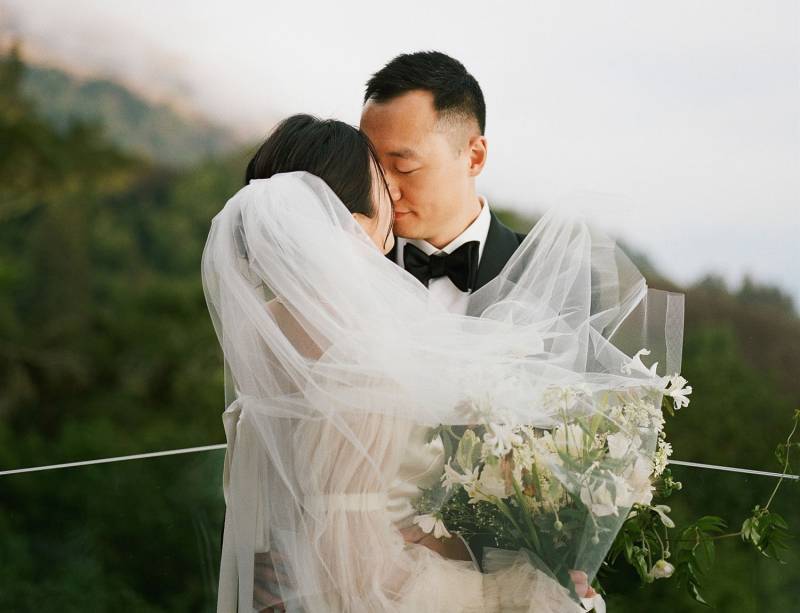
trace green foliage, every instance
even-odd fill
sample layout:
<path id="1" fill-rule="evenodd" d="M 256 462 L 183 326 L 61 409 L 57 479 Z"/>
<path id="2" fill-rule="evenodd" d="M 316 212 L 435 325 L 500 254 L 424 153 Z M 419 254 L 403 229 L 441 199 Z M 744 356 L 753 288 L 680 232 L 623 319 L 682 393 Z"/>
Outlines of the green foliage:
<path id="1" fill-rule="evenodd" d="M 47 441 L 47 445 L 30 442 L 41 454 L 33 456 L 20 449 L 7 467 L 62 462 L 102 454 L 114 454 L 219 441 L 222 394 L 218 346 L 209 320 L 198 273 L 200 256 L 211 218 L 237 186 L 241 160 L 200 165 L 190 173 L 177 174 L 123 154 L 85 124 L 70 124 L 65 130 L 55 130 L 32 109 L 20 87 L 25 66 L 13 54 L 3 60 L 0 79 L 4 85 L 0 128 L 4 150 L 0 163 L 0 295 L 0 387 L 0 414 L 21 439 Z M 106 441 L 75 437 L 73 447 L 57 443 L 70 427 L 103 418 L 116 424 L 124 434 Z"/>
<path id="2" fill-rule="evenodd" d="M 791 451 L 798 448 L 798 444 L 792 440 L 800 425 L 800 409 L 794 411 L 793 426 L 785 442 L 779 445 L 776 449 L 775 455 L 782 467 L 782 474 L 765 506 L 756 505 L 750 517 L 744 521 L 740 533 L 743 541 L 751 544 L 766 557 L 773 558 L 782 563 L 780 553 L 787 550 L 790 536 L 787 523 L 783 517 L 769 508 L 785 479 L 785 475 L 791 468 Z"/>
<path id="3" fill-rule="evenodd" d="M 635 505 L 619 532 L 606 561 L 605 568 L 613 567 L 621 555 L 637 572 L 642 583 L 653 582 L 653 552 L 659 553 L 663 561 L 670 557 L 672 548 L 675 553 L 675 576 L 679 587 L 685 588 L 692 599 L 701 604 L 709 605 L 702 594 L 704 577 L 709 575 L 715 561 L 715 540 L 740 536 L 742 541 L 751 545 L 764 556 L 784 563 L 779 554 L 788 550 L 789 526 L 781 515 L 769 509 L 784 480 L 783 475 L 778 481 L 765 506 L 756 505 L 751 514 L 743 523 L 740 532 L 723 534 L 727 524 L 722 518 L 715 516 L 703 516 L 683 529 L 673 545 L 669 530 L 675 524 L 663 513 L 671 510 L 663 505 L 650 506 Z M 793 425 L 785 442 L 777 446 L 776 453 L 784 475 L 790 466 L 790 451 L 795 445 L 792 440 L 800 425 L 800 410 L 796 410 L 793 419 Z M 667 469 L 658 485 L 655 498 L 659 500 L 670 496 L 682 484 L 673 480 L 671 472 Z"/>
<path id="4" fill-rule="evenodd" d="M 0 391 L 0 468 L 7 469 L 214 443 L 221 441 L 222 379 L 219 351 L 208 316 L 199 277 L 199 260 L 210 220 L 238 185 L 242 160 L 218 161 L 179 175 L 123 153 L 90 124 L 72 123 L 54 129 L 34 108 L 21 86 L 26 68 L 15 52 L 0 60 Z M 223 503 L 220 495 L 221 454 L 172 460 L 143 461 L 2 477 L 0 492 L 0 610 L 14 611 L 59 609 L 65 611 L 108 610 L 163 611 L 200 610 L 213 601 Z"/>
<path id="5" fill-rule="evenodd" d="M 727 525 L 721 518 L 714 516 L 703 516 L 683 530 L 677 544 L 675 573 L 679 587 L 685 588 L 693 599 L 702 604 L 708 604 L 700 594 L 702 575 L 709 572 L 714 563 L 715 551 L 714 538 L 722 533 Z"/>
<path id="6" fill-rule="evenodd" d="M 753 509 L 753 515 L 743 522 L 741 530 L 741 537 L 743 541 L 751 544 L 763 555 L 783 563 L 780 557 L 780 551 L 788 549 L 788 540 L 790 536 L 787 523 L 782 516 L 758 505 Z"/>
<path id="7" fill-rule="evenodd" d="M 736 297 L 741 303 L 758 306 L 762 305 L 773 308 L 784 313 L 791 314 L 795 313 L 795 306 L 791 296 L 777 287 L 758 283 L 746 275 L 740 288 L 736 293 Z"/>

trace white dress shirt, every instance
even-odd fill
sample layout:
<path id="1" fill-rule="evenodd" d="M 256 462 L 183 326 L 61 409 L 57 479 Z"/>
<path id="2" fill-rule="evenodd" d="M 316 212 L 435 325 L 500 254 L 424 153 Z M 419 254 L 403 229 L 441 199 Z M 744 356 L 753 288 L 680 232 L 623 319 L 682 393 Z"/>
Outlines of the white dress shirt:
<path id="1" fill-rule="evenodd" d="M 441 249 L 438 249 L 426 241 L 417 239 L 396 238 L 396 263 L 404 267 L 403 254 L 405 243 L 412 243 L 427 255 L 440 254 L 450 254 L 462 245 L 470 241 L 479 241 L 478 258 L 479 263 L 482 256 L 491 221 L 488 202 L 484 196 L 478 196 L 481 203 L 481 210 L 477 218 L 457 237 Z M 469 292 L 463 292 L 446 276 L 430 279 L 429 286 L 431 296 L 440 302 L 451 312 L 461 314 L 466 314 Z"/>

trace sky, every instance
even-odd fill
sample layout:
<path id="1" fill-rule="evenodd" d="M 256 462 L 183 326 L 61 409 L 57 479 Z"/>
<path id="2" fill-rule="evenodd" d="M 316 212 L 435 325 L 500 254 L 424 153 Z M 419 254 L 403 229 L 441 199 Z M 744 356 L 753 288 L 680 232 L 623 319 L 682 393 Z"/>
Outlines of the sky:
<path id="1" fill-rule="evenodd" d="M 178 101 L 254 140 L 262 139 L 279 118 L 301 111 L 358 123 L 364 84 L 371 74 L 400 52 L 439 49 L 461 60 L 481 84 L 487 103 L 488 163 L 477 184 L 490 203 L 536 214 L 557 206 L 580 214 L 650 257 L 655 266 L 679 283 L 689 284 L 709 272 L 720 274 L 735 287 L 745 274 L 787 290 L 800 308 L 800 5 L 797 1 L 671 0 L 476 2 L 469 0 L 382 2 L 243 2 L 69 0 L 0 0 L 1 29 L 20 33 L 33 54 L 86 73 L 117 77 L 152 98 Z"/>

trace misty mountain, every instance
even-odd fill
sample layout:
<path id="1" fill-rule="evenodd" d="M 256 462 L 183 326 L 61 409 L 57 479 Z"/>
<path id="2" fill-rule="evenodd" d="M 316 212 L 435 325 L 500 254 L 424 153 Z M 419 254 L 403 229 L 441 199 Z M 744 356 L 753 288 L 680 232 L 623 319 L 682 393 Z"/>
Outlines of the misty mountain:
<path id="1" fill-rule="evenodd" d="M 237 145 L 235 138 L 225 129 L 206 121 L 184 115 L 166 105 L 152 104 L 120 84 L 108 79 L 81 79 L 62 70 L 28 64 L 22 86 L 26 96 L 33 101 L 39 114 L 44 117 L 58 130 L 64 131 L 70 123 L 78 120 L 92 123 L 100 126 L 106 138 L 123 150 L 171 167 L 185 166 L 228 152 Z"/>

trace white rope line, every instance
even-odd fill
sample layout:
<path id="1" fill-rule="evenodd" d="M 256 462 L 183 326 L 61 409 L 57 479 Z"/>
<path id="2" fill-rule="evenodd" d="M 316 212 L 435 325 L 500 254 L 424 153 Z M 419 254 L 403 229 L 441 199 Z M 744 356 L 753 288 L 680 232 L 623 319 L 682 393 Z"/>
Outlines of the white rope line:
<path id="1" fill-rule="evenodd" d="M 68 468 L 98 464 L 166 456 L 225 449 L 227 444 L 215 444 L 203 446 L 169 450 L 83 461 L 0 471 L 0 476 L 57 469 Z M 675 460 L 668 460 L 669 464 L 746 474 L 798 480 L 800 476 L 791 474 L 786 474 L 749 469 L 691 462 Z"/>
<path id="2" fill-rule="evenodd" d="M 38 471 L 59 469 L 114 462 L 181 454 L 207 451 L 226 448 L 227 444 L 217 444 L 197 447 L 178 449 L 115 457 L 84 461 L 42 466 L 0 471 L 0 476 Z"/>
<path id="3" fill-rule="evenodd" d="M 779 473 L 749 469 L 723 466 L 699 463 L 674 460 L 669 460 L 668 463 L 678 465 L 692 467 L 747 474 L 780 478 L 784 478 L 796 480 L 800 479 L 800 476 L 791 474 Z"/>

